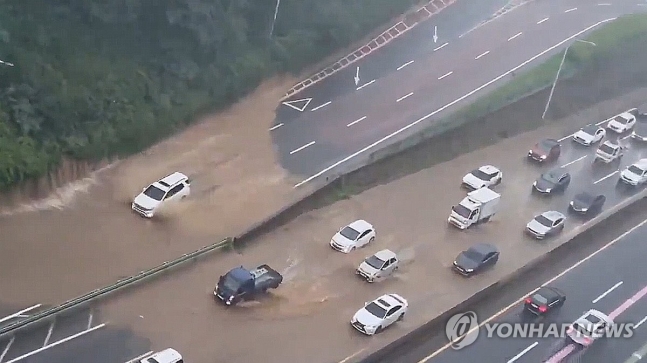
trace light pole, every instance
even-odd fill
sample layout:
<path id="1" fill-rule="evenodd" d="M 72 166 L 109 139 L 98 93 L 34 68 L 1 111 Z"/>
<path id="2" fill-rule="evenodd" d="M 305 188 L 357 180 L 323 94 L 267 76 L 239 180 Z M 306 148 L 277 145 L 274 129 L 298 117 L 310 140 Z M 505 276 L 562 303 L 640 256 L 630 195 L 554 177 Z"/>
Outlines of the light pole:
<path id="1" fill-rule="evenodd" d="M 271 38 L 273 34 L 278 13 L 280 4 L 280 0 L 277 0 L 274 14 L 273 19 L 269 36 Z"/>
<path id="2" fill-rule="evenodd" d="M 542 115 L 542 119 L 545 119 L 545 117 L 548 111 L 550 103 L 552 99 L 553 95 L 560 73 L 565 62 L 565 60 L 567 53 L 571 46 L 576 43 L 571 43 L 565 50 L 564 54 L 561 60 L 561 62 L 557 71 L 557 73 L 550 92 L 548 100 L 546 104 L 545 109 Z M 577 39 L 574 41 L 579 42 L 586 43 L 595 46 L 597 46 L 597 44 L 593 42 L 582 40 Z"/>

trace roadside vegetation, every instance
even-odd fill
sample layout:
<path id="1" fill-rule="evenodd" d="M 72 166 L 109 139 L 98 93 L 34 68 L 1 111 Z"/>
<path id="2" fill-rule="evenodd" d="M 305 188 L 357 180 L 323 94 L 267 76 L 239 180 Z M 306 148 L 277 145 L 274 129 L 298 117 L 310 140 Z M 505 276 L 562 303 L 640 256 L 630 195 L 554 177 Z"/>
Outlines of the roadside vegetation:
<path id="1" fill-rule="evenodd" d="M 634 14 L 619 18 L 592 31 L 580 39 L 585 42 L 574 42 L 569 48 L 559 77 L 560 81 L 569 79 L 613 55 L 615 51 L 634 46 L 644 47 L 647 42 L 647 14 Z M 544 62 L 528 70 L 517 73 L 513 79 L 445 119 L 441 120 L 444 126 L 456 127 L 464 123 L 477 119 L 551 86 L 554 81 L 565 51 L 561 51 Z M 596 46 L 586 42 L 593 42 Z"/>
<path id="2" fill-rule="evenodd" d="M 186 126 L 195 119 L 196 113 L 220 109 L 229 105 L 253 89 L 264 79 L 281 72 L 297 72 L 335 51 L 363 37 L 372 30 L 405 11 L 418 1 L 368 0 L 282 0 L 273 32 L 270 36 L 277 1 L 225 0 L 118 0 L 108 1 L 23 0 L 0 2 L 0 59 L 14 65 L 0 64 L 0 189 L 5 189 L 15 183 L 44 175 L 57 166 L 63 157 L 92 161 L 137 152 Z"/>

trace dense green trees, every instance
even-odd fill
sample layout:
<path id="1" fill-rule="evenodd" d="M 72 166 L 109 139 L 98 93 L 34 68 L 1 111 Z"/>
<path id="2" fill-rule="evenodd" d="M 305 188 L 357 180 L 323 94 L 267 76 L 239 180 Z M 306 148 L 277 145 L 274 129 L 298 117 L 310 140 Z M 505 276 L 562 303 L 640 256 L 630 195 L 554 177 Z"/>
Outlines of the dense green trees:
<path id="1" fill-rule="evenodd" d="M 296 71 L 364 35 L 370 30 L 410 7 L 415 0 L 282 0 L 273 36 L 269 34 L 276 3 L 272 0 L 7 0 L 0 2 L 0 59 L 12 63 L 16 66 L 0 65 L 0 187 L 47 173 L 64 156 L 85 159 L 98 159 L 113 155 L 136 152 L 186 125 L 198 111 L 224 107 L 255 87 L 264 78 L 277 72 Z"/>

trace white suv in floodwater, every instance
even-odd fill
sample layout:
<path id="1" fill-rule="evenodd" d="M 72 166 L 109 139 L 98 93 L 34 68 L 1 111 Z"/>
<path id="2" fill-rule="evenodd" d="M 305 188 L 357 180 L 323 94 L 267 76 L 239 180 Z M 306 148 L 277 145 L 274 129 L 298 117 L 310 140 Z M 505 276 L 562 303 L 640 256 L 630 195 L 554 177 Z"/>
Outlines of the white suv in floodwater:
<path id="1" fill-rule="evenodd" d="M 147 218 L 152 218 L 157 210 L 163 203 L 174 200 L 179 200 L 187 197 L 190 193 L 190 181 L 187 176 L 179 172 L 175 172 L 154 183 L 143 189 L 141 193 L 135 198 L 131 206 L 132 210 Z"/>

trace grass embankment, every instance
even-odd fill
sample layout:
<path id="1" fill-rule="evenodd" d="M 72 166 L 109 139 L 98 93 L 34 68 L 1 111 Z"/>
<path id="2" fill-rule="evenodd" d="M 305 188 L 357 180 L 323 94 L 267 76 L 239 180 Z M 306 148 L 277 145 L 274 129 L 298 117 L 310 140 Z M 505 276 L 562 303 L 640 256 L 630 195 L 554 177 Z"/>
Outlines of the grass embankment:
<path id="1" fill-rule="evenodd" d="M 574 76 L 612 54 L 616 50 L 647 38 L 647 14 L 634 14 L 619 18 L 593 31 L 587 36 L 579 39 L 585 42 L 575 42 L 569 47 L 559 79 L 564 80 Z M 517 75 L 510 81 L 453 114 L 442 122 L 458 126 L 468 121 L 477 119 L 548 87 L 552 85 L 565 52 L 561 51 L 539 65 Z M 595 47 L 586 42 L 596 43 Z"/>

